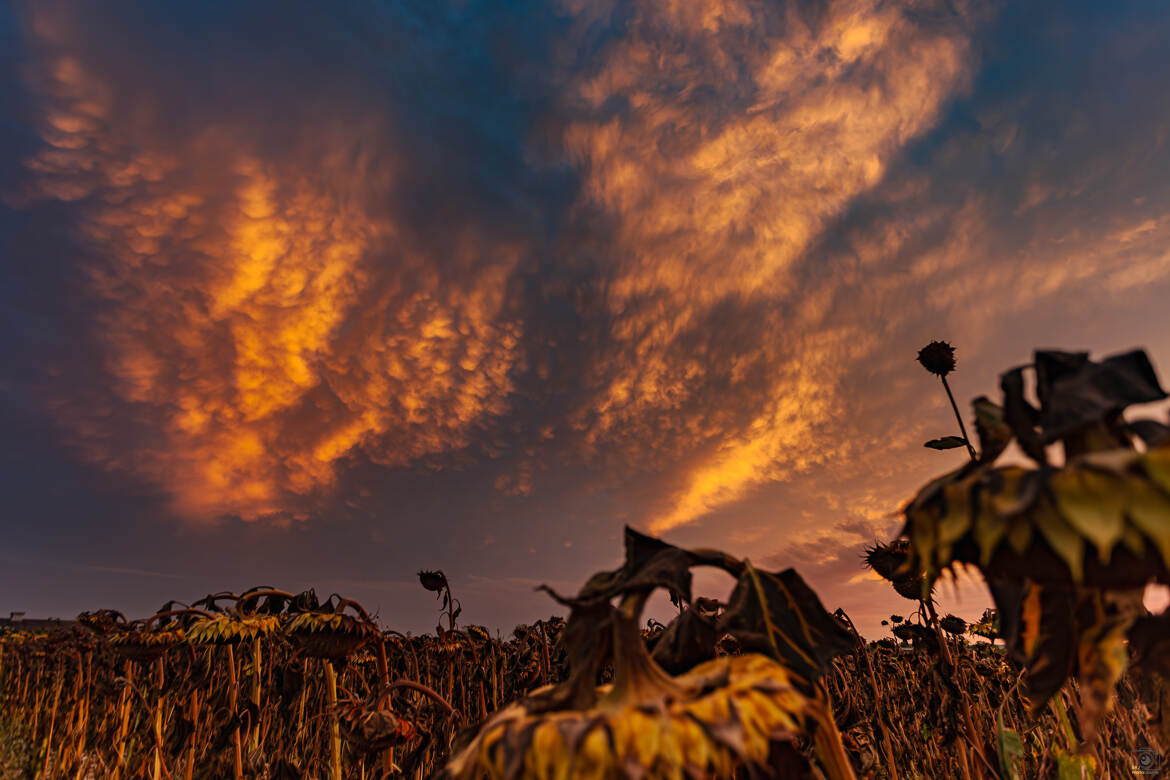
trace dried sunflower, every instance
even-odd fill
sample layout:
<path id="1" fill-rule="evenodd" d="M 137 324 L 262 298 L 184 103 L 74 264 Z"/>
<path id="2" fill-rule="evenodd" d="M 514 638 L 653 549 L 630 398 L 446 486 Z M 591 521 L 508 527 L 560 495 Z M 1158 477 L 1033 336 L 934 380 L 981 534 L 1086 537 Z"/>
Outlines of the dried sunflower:
<path id="1" fill-rule="evenodd" d="M 1090 740 L 1126 665 L 1125 635 L 1142 611 L 1142 591 L 1150 581 L 1170 583 L 1170 448 L 1163 436 L 1168 426 L 1152 421 L 1126 422 L 1122 414 L 1129 405 L 1166 399 L 1147 356 L 1140 349 L 1093 362 L 1086 353 L 1036 352 L 1034 360 L 1036 408 L 1025 396 L 1024 366 L 1001 374 L 1002 406 L 981 397 L 974 401 L 981 453 L 970 463 L 925 485 L 906 507 L 903 534 L 910 544 L 911 566 L 933 578 L 957 564 L 975 564 L 987 580 L 1002 621 L 1002 636 L 1010 651 L 1028 670 L 1025 691 L 1036 713 L 1072 674 L 1081 681 L 1085 735 Z M 1013 440 L 1036 466 L 995 466 L 995 462 Z M 1052 465 L 1049 452 L 1057 444 L 1063 451 L 1064 465 Z M 1137 437 L 1146 443 L 1144 453 L 1133 446 Z"/>
<path id="2" fill-rule="evenodd" d="M 910 545 L 906 539 L 896 539 L 887 544 L 878 543 L 866 548 L 864 558 L 865 564 L 880 576 L 891 583 L 897 593 L 905 598 L 916 601 L 921 601 L 928 596 L 927 582 L 923 572 L 912 570 L 910 560 Z"/>
<path id="3" fill-rule="evenodd" d="M 948 614 L 939 620 L 939 626 L 948 633 L 954 636 L 962 636 L 967 630 L 967 623 L 962 619 L 952 614 Z"/>
<path id="4" fill-rule="evenodd" d="M 778 579 L 717 553 L 684 551 L 627 529 L 627 563 L 620 571 L 595 575 L 575 599 L 561 599 L 573 608 L 563 633 L 572 667 L 568 681 L 540 689 L 492 717 L 446 768 L 454 778 L 537 778 L 731 776 L 740 768 L 761 768 L 780 751 L 801 760 L 793 741 L 800 735 L 812 735 L 823 771 L 834 780 L 854 777 L 822 690 L 772 657 L 753 652 L 710 660 L 672 678 L 648 654 L 638 628 L 644 603 L 654 587 L 665 587 L 689 603 L 689 565 L 729 565 L 741 578 L 722 625 L 738 629 L 749 645 L 756 641 L 769 641 L 781 656 L 797 644 L 780 649 L 771 624 L 754 620 L 759 609 L 769 610 L 762 578 Z M 814 627 L 797 641 L 809 662 L 815 666 Z M 615 674 L 611 685 L 594 686 L 599 669 L 608 660 Z M 840 628 L 827 613 L 806 620 L 804 625 Z M 790 615 L 775 613 L 777 620 L 788 626 Z M 609 603 L 620 595 L 620 606 Z"/>
<path id="5" fill-rule="evenodd" d="M 956 364 L 954 347 L 944 341 L 932 341 L 918 352 L 917 360 L 926 370 L 938 376 L 943 377 L 954 371 Z"/>
<path id="6" fill-rule="evenodd" d="M 169 625 L 153 629 L 140 625 L 131 624 L 128 628 L 116 631 L 108 636 L 111 647 L 120 655 L 128 659 L 143 662 L 153 661 L 165 654 L 168 650 L 184 641 L 186 635 L 177 625 Z"/>
<path id="7" fill-rule="evenodd" d="M 216 615 L 203 616 L 193 622 L 187 631 L 187 638 L 194 644 L 209 644 L 216 645 L 237 644 L 274 634 L 280 630 L 280 618 L 275 615 L 239 615 L 232 613 L 225 613 Z"/>
<path id="8" fill-rule="evenodd" d="M 320 658 L 337 659 L 347 657 L 364 645 L 379 636 L 378 630 L 364 610 L 354 602 L 342 598 L 333 609 L 328 602 L 321 611 L 306 611 L 295 615 L 287 625 L 286 631 L 296 645 L 308 656 Z M 358 615 L 343 614 L 346 606 L 352 606 Z"/>

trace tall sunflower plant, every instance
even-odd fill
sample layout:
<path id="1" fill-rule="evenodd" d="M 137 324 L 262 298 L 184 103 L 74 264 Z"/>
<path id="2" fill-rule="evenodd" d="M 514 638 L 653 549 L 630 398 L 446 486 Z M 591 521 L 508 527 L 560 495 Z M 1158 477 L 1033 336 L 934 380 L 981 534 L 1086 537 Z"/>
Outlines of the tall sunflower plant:
<path id="1" fill-rule="evenodd" d="M 904 525 L 899 538 L 910 548 L 902 576 L 920 575 L 927 593 L 939 576 L 965 564 L 978 567 L 987 583 L 1001 620 L 1000 633 L 1010 653 L 1026 670 L 1024 689 L 1034 715 L 1040 712 L 1070 677 L 1078 680 L 1081 700 L 1080 725 L 1086 747 L 1091 750 L 1100 723 L 1112 703 L 1114 689 L 1133 655 L 1139 664 L 1154 664 L 1170 647 L 1170 616 L 1147 614 L 1142 594 L 1149 583 L 1170 584 L 1170 426 L 1156 419 L 1125 419 L 1130 406 L 1164 400 L 1167 396 L 1145 351 L 1136 350 L 1093 361 L 1086 352 L 1037 351 L 1031 364 L 1010 369 L 1000 376 L 1000 403 L 981 395 L 972 401 L 978 448 L 966 437 L 948 437 L 943 444 L 969 448 L 969 462 L 925 484 L 904 507 Z M 953 347 L 936 341 L 918 356 L 924 367 L 944 380 L 954 366 Z M 1024 457 L 1007 464 L 1002 457 L 1013 442 Z M 1170 749 L 1170 717 L 1162 717 L 1164 746 Z"/>

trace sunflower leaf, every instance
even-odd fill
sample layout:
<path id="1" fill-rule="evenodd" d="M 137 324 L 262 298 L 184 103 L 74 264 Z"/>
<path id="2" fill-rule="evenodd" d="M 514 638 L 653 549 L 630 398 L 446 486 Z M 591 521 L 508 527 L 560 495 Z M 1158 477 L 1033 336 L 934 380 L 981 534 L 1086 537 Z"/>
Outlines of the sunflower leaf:
<path id="1" fill-rule="evenodd" d="M 1146 354 L 1142 349 L 1108 357 L 1099 363 L 1089 360 L 1087 353 L 1071 353 L 1052 351 L 1038 351 L 1035 355 L 1037 378 L 1037 394 L 1041 402 L 1040 424 L 1046 441 L 1053 441 L 1118 414 L 1130 405 L 1161 400 L 1167 397 Z"/>
<path id="2" fill-rule="evenodd" d="M 1092 542 L 1097 549 L 1100 560 L 1107 565 L 1113 549 L 1120 540 L 1124 529 L 1124 518 L 1125 494 L 1124 485 L 1118 477 L 1096 470 L 1084 468 L 1066 467 L 1053 475 L 1049 481 L 1049 486 L 1054 496 L 1059 513 L 1083 536 Z"/>
<path id="3" fill-rule="evenodd" d="M 1021 763 L 1023 755 L 1023 747 L 1022 740 L 1018 732 L 1004 727 L 1002 713 L 998 713 L 996 718 L 997 738 L 997 750 L 1000 766 L 1003 776 L 1009 780 L 1021 780 L 1023 776 L 1021 770 Z"/>
<path id="4" fill-rule="evenodd" d="M 952 435 L 930 440 L 924 443 L 924 447 L 940 450 L 944 450 L 953 449 L 966 446 L 967 440 L 961 437 Z"/>
<path id="5" fill-rule="evenodd" d="M 744 650 L 763 653 L 782 663 L 810 684 L 815 682 L 835 656 L 853 649 L 856 640 L 842 623 L 826 611 L 816 594 L 793 569 L 774 574 L 759 570 L 746 562 L 730 598 L 727 609 L 717 624 L 718 633 L 729 633 L 737 639 Z"/>
<path id="6" fill-rule="evenodd" d="M 1010 443 L 1013 437 L 1012 430 L 1005 420 L 1004 408 L 992 402 L 985 396 L 981 396 L 972 401 L 975 413 L 975 425 L 980 444 L 979 461 L 984 464 L 992 464 Z"/>
<path id="7" fill-rule="evenodd" d="M 1037 504 L 1032 516 L 1037 529 L 1054 552 L 1067 566 L 1074 582 L 1080 582 L 1083 578 L 1084 540 L 1070 524 L 1056 512 L 1048 501 L 1042 501 Z"/>
<path id="8" fill-rule="evenodd" d="M 1153 544 L 1158 551 L 1166 565 L 1170 567 L 1170 497 L 1145 480 L 1135 478 L 1126 480 L 1126 513 L 1129 519 Z"/>

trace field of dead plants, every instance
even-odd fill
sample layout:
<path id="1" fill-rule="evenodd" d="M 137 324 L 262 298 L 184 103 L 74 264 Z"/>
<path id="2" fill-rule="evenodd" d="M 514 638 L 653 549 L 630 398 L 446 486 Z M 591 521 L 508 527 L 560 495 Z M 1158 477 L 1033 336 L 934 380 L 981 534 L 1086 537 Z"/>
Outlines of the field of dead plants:
<path id="1" fill-rule="evenodd" d="M 968 462 L 930 482 L 906 502 L 902 535 L 866 550 L 865 562 L 905 599 L 907 616 L 890 616 L 891 636 L 866 643 L 843 611 L 829 612 L 796 571 L 769 572 L 715 549 L 682 549 L 627 528 L 623 567 L 594 575 L 575 595 L 548 593 L 569 615 L 519 627 L 504 639 L 459 621 L 460 607 L 442 572 L 419 572 L 420 585 L 440 600 L 446 623 L 433 635 L 411 637 L 380 629 L 353 600 L 261 588 L 165 605 L 150 618 L 130 621 L 112 610 L 83 613 L 75 626 L 43 633 L 0 634 L 0 776 L 39 778 L 580 778 L 783 777 L 810 778 L 1121 778 L 1164 775 L 1163 755 L 1170 755 L 1170 616 L 1149 614 L 1141 598 L 1148 583 L 1170 583 L 1170 427 L 1160 420 L 1125 417 L 1127 407 L 1166 399 L 1145 353 L 1135 351 L 1096 361 L 1081 353 L 1037 352 L 1033 363 L 1003 373 L 998 402 L 982 395 L 973 402 L 975 436 L 970 438 L 946 380 L 955 362 L 951 346 L 935 341 L 918 355 L 923 367 L 940 378 L 958 419 L 959 435 L 934 438 L 926 447 L 966 450 Z M 975 626 L 936 612 L 932 594 L 937 582 L 964 565 L 980 570 L 996 605 Z M 691 591 L 691 570 L 700 566 L 722 568 L 737 584 L 722 598 L 696 598 Z M 680 610 L 667 626 L 644 618 L 647 598 L 664 588 Z"/>

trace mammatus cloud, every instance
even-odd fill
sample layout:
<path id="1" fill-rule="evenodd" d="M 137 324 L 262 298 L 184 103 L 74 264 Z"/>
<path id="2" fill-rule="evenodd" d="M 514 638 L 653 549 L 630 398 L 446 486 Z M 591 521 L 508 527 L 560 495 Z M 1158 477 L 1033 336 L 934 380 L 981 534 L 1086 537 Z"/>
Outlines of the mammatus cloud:
<path id="1" fill-rule="evenodd" d="M 155 482 L 173 496 L 176 511 L 189 518 L 302 514 L 309 501 L 328 491 L 343 460 L 357 452 L 385 465 L 404 465 L 467 446 L 472 432 L 485 419 L 504 412 L 518 353 L 519 325 L 503 315 L 505 285 L 518 251 L 494 236 L 484 246 L 473 225 L 453 226 L 447 254 L 437 259 L 375 201 L 394 192 L 396 152 L 364 157 L 390 134 L 373 116 L 364 124 L 321 119 L 278 157 L 249 143 L 252 128 L 211 117 L 177 141 L 166 135 L 160 104 L 133 107 L 101 73 L 101 63 L 84 61 L 71 48 L 78 31 L 63 15 L 34 10 L 32 24 L 40 39 L 38 84 L 43 91 L 42 151 L 27 163 L 35 175 L 32 196 L 74 203 L 78 231 L 93 259 L 84 265 L 89 292 L 103 304 L 95 325 L 115 415 L 70 396 L 55 401 L 60 416 L 92 458 Z M 134 441 L 122 434 L 129 421 L 144 433 Z"/>
<path id="2" fill-rule="evenodd" d="M 67 3 L 28 8 L 44 149 L 30 161 L 35 196 L 71 203 L 86 252 L 89 293 L 103 303 L 95 324 L 106 373 L 105 400 L 58 398 L 56 410 L 91 457 L 160 485 L 185 517 L 295 515 L 329 492 L 341 467 L 355 456 L 398 467 L 478 446 L 479 457 L 491 451 L 486 430 L 509 413 L 532 314 L 508 308 L 509 283 L 524 267 L 530 243 L 458 211 L 444 242 L 420 236 L 397 193 L 405 181 L 418 182 L 389 104 L 366 109 L 314 95 L 337 116 L 296 114 L 300 126 L 269 146 L 271 117 L 255 112 L 197 115 L 178 128 L 168 121 L 169 98 L 154 81 L 139 84 L 86 39 L 86 25 Z M 541 121 L 560 128 L 559 153 L 580 173 L 580 196 L 570 212 L 600 211 L 606 220 L 592 274 L 601 290 L 599 307 L 584 314 L 606 323 L 604 343 L 589 345 L 583 402 L 563 420 L 520 419 L 519 425 L 572 434 L 533 437 L 573 460 L 605 450 L 674 470 L 651 527 L 667 531 L 829 454 L 816 433 L 839 409 L 834 374 L 867 345 L 857 333 L 819 329 L 820 303 L 797 290 L 791 266 L 851 199 L 879 182 L 892 156 L 936 119 L 940 105 L 968 79 L 971 21 L 960 15 L 913 14 L 878 3 L 837 2 L 813 11 L 768 2 L 565 7 L 573 19 L 566 37 L 586 36 L 596 22 L 625 30 L 594 48 L 589 61 L 556 76 L 567 97 L 546 103 Z M 521 462 L 496 482 L 505 493 L 532 491 L 531 465 Z M 124 437 L 127 414 L 138 434 Z"/>
<path id="3" fill-rule="evenodd" d="M 874 345 L 862 332 L 824 327 L 824 298 L 810 297 L 794 271 L 808 249 L 855 197 L 877 185 L 906 144 L 934 124 L 944 103 L 967 85 L 974 64 L 969 41 L 976 22 L 957 10 L 881 3 L 835 2 L 812 7 L 745 0 L 738 2 L 639 4 L 628 14 L 626 34 L 602 47 L 598 66 L 574 80 L 574 114 L 565 131 L 566 148 L 585 172 L 584 196 L 612 216 L 615 226 L 609 260 L 617 267 L 605 293 L 608 312 L 614 319 L 612 351 L 596 369 L 597 394 L 579 414 L 592 444 L 701 452 L 687 462 L 681 485 L 650 521 L 659 533 L 693 521 L 762 483 L 779 479 L 833 453 L 819 434 L 843 409 L 835 384 L 841 370 Z"/>

